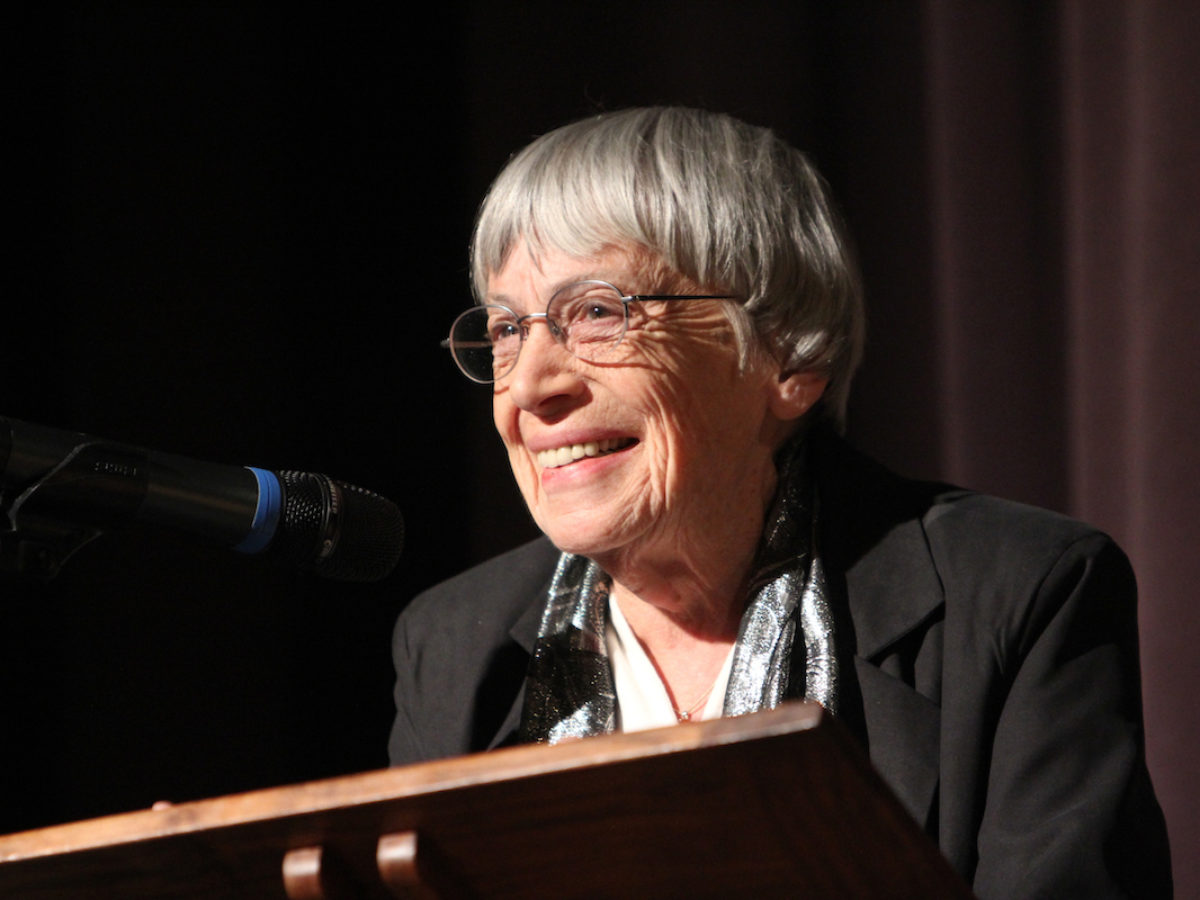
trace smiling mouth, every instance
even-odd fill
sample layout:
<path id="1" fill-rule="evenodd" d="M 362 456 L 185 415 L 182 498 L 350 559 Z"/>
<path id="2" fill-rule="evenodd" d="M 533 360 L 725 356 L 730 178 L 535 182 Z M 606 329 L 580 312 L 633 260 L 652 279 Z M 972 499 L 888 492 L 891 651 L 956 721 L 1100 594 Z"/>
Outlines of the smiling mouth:
<path id="1" fill-rule="evenodd" d="M 568 445 L 538 452 L 535 459 L 541 468 L 555 468 L 564 466 L 581 459 L 602 456 L 621 450 L 637 442 L 632 438 L 615 438 L 605 440 Z"/>

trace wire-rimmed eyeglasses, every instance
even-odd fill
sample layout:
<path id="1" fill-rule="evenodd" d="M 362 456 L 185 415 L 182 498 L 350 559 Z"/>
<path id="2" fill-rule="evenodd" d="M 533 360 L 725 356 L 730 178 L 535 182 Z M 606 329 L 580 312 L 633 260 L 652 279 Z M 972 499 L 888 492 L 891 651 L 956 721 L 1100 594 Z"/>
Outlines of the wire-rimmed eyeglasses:
<path id="1" fill-rule="evenodd" d="M 587 280 L 565 286 L 552 295 L 544 313 L 531 313 L 521 316 L 501 305 L 476 306 L 460 314 L 451 327 L 449 338 L 441 343 L 449 348 L 459 369 L 472 381 L 487 384 L 502 378 L 514 368 L 529 330 L 530 320 L 544 319 L 555 339 L 577 358 L 591 362 L 603 362 L 621 342 L 628 328 L 629 304 L 638 301 L 726 300 L 738 299 L 730 295 L 692 294 L 645 294 L 625 295 L 615 286 L 605 281 Z"/>

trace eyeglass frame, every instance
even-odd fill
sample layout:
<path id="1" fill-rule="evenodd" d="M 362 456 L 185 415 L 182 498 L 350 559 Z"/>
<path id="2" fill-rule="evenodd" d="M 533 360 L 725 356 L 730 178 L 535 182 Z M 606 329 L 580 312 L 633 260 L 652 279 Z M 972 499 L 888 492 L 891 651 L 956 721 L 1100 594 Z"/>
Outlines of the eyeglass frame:
<path id="1" fill-rule="evenodd" d="M 626 294 L 614 284 L 599 279 L 587 279 L 565 285 L 553 292 L 546 304 L 546 310 L 518 316 L 514 310 L 501 304 L 479 304 L 461 312 L 455 319 L 450 328 L 450 336 L 440 341 L 440 346 L 450 350 L 452 358 L 463 375 L 473 382 L 481 384 L 493 384 L 511 373 L 517 365 L 529 332 L 528 319 L 544 319 L 556 341 L 574 357 L 587 362 L 587 358 L 579 357 L 567 344 L 567 334 L 561 325 L 549 316 L 549 310 L 556 297 L 568 290 L 584 285 L 596 285 L 613 289 L 622 304 L 623 314 L 621 333 L 610 345 L 614 348 L 620 344 L 628 330 L 630 304 L 635 302 L 654 301 L 733 300 L 741 299 L 735 295 L 689 294 Z M 455 329 L 464 316 L 474 313 L 478 310 L 491 308 L 503 310 L 513 316 L 519 335 L 518 349 L 510 365 L 501 375 L 485 380 L 469 373 L 455 351 L 452 339 Z"/>

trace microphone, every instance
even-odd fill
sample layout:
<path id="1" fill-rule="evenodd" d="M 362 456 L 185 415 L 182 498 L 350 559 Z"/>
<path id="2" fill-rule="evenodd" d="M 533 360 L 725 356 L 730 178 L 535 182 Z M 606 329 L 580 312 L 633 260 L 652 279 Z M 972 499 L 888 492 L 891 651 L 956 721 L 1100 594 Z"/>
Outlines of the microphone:
<path id="1" fill-rule="evenodd" d="M 401 515 L 393 502 L 368 490 L 317 474 L 217 464 L 166 454 L 0 417 L 0 510 L 6 511 L 12 528 L 0 534 L 0 556 L 16 552 L 22 561 L 19 570 L 35 566 L 52 576 L 71 553 L 103 532 L 134 523 L 173 529 L 242 553 L 271 555 L 328 578 L 352 581 L 377 581 L 391 573 L 401 553 L 404 531 Z"/>

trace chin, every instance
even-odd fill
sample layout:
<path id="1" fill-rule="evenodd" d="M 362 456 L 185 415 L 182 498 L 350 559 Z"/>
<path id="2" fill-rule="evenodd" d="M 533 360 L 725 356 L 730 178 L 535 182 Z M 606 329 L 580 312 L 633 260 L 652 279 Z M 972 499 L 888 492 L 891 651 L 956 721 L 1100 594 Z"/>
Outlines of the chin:
<path id="1" fill-rule="evenodd" d="M 602 548 L 597 542 L 589 537 L 559 530 L 552 528 L 542 528 L 543 532 L 558 549 L 566 553 L 592 557 Z"/>
<path id="2" fill-rule="evenodd" d="M 564 552 L 583 556 L 594 559 L 612 552 L 624 542 L 612 529 L 596 529 L 594 521 L 582 527 L 576 527 L 560 522 L 538 523 L 539 527 L 557 548 Z"/>

